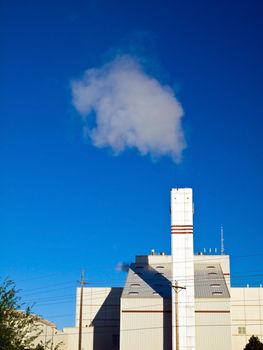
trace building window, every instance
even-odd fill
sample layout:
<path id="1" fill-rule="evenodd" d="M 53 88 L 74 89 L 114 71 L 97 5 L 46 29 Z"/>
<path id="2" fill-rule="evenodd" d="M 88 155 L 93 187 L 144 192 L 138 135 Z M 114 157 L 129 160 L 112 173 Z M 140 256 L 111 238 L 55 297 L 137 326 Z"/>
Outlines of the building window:
<path id="1" fill-rule="evenodd" d="M 127 294 L 131 295 L 138 295 L 140 293 L 138 292 L 132 291 Z"/>
<path id="2" fill-rule="evenodd" d="M 246 333 L 246 327 L 238 327 L 238 334 L 241 335 L 245 335 Z"/>
<path id="3" fill-rule="evenodd" d="M 216 267 L 212 265 L 210 265 L 206 267 L 209 269 L 214 269 Z"/>
<path id="4" fill-rule="evenodd" d="M 220 284 L 218 283 L 213 283 L 215 284 L 211 284 L 209 285 L 213 288 L 220 287 Z"/>
<path id="5" fill-rule="evenodd" d="M 157 270 L 159 268 L 164 268 L 164 266 L 156 266 Z"/>
<path id="6" fill-rule="evenodd" d="M 139 287 L 141 285 L 138 283 L 133 283 L 129 286 L 132 287 Z"/>

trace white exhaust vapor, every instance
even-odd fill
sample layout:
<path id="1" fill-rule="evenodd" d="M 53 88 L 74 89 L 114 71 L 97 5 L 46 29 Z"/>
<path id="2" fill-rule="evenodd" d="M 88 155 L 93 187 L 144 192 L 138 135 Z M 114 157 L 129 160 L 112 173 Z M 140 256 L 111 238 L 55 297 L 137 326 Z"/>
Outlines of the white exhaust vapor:
<path id="1" fill-rule="evenodd" d="M 176 162 L 180 161 L 182 152 L 185 147 L 185 142 L 181 124 L 181 119 L 183 115 L 183 110 L 172 90 L 144 72 L 142 67 L 132 56 L 122 56 L 99 68 L 87 70 L 84 74 L 83 78 L 72 82 L 73 105 L 83 118 L 85 133 L 96 147 L 110 147 L 116 155 L 128 148 L 135 148 L 143 155 L 149 155 L 153 157 L 169 156 Z M 95 117 L 94 125 L 91 125 L 90 120 Z"/>
<path id="2" fill-rule="evenodd" d="M 118 272 L 127 272 L 129 271 L 130 263 L 124 262 L 120 262 L 116 264 L 115 270 Z"/>

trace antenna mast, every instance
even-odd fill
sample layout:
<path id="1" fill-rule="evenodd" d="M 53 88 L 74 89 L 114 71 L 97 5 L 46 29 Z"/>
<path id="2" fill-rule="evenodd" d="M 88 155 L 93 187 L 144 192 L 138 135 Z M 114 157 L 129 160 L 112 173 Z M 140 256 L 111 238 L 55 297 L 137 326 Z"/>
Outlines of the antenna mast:
<path id="1" fill-rule="evenodd" d="M 223 225 L 221 225 L 221 255 L 224 255 L 224 234 Z"/>

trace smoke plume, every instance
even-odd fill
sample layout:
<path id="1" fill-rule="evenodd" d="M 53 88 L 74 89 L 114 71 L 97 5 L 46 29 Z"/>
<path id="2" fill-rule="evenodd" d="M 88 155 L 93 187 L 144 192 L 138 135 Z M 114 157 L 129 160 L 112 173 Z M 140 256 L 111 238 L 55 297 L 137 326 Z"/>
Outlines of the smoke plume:
<path id="1" fill-rule="evenodd" d="M 129 263 L 121 262 L 120 262 L 116 265 L 115 270 L 118 272 L 128 272 L 130 264 Z"/>
<path id="2" fill-rule="evenodd" d="M 129 148 L 135 148 L 143 155 L 148 154 L 153 157 L 168 155 L 176 162 L 180 161 L 181 155 L 185 145 L 181 122 L 183 110 L 170 87 L 162 85 L 154 78 L 146 74 L 140 64 L 130 56 L 122 56 L 97 69 L 90 69 L 85 72 L 83 78 L 72 82 L 73 105 L 83 118 L 85 134 L 96 147 L 110 147 L 117 154 Z"/>

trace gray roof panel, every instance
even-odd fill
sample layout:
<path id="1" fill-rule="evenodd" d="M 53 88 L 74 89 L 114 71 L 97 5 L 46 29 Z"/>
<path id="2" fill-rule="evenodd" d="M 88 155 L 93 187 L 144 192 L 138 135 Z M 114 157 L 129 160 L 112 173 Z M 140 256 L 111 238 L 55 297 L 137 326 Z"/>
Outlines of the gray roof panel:
<path id="1" fill-rule="evenodd" d="M 122 297 L 135 297 L 140 298 L 147 297 L 147 298 L 151 297 L 156 298 L 157 296 L 166 298 L 171 296 L 171 290 L 169 277 L 170 273 L 170 264 L 155 264 L 151 265 L 145 264 L 137 264 L 133 263 L 130 266 L 124 289 L 123 290 Z"/>
<path id="2" fill-rule="evenodd" d="M 171 274 L 171 263 L 148 264 L 146 263 L 131 263 L 126 281 L 122 294 L 122 298 L 154 298 L 158 297 L 169 298 L 171 297 L 171 284 L 170 280 Z M 230 298 L 230 296 L 223 272 L 222 271 L 220 264 L 212 264 L 214 263 L 194 263 L 194 270 L 195 292 L 195 298 Z"/>
<path id="3" fill-rule="evenodd" d="M 230 298 L 230 296 L 220 264 L 206 263 L 207 264 L 201 263 L 203 264 L 195 264 L 195 274 L 194 278 L 195 282 L 195 298 Z"/>

